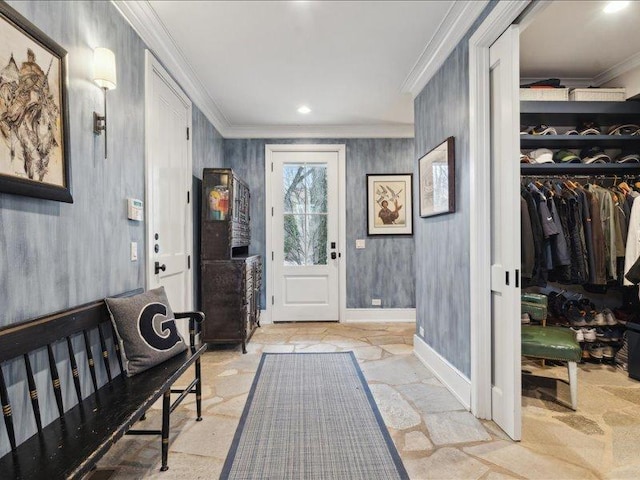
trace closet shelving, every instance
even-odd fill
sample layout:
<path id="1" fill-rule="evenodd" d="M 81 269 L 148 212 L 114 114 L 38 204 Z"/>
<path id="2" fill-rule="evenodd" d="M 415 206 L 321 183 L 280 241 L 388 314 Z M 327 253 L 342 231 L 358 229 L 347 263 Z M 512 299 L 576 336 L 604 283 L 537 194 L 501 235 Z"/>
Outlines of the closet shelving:
<path id="1" fill-rule="evenodd" d="M 596 146 L 606 149 L 615 149 L 640 148 L 640 135 L 524 135 L 521 136 L 521 148 L 526 149 L 548 148 L 553 149 L 572 149 Z"/>

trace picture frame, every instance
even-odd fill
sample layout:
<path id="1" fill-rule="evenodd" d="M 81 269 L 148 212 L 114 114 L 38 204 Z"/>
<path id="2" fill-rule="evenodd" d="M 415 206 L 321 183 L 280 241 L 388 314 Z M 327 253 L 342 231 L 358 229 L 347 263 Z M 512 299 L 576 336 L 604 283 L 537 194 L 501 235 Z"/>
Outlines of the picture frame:
<path id="1" fill-rule="evenodd" d="M 367 190 L 367 232 L 368 236 L 389 235 L 413 235 L 412 188 L 413 174 L 367 174 L 366 178 Z"/>
<path id="2" fill-rule="evenodd" d="M 455 143 L 452 135 L 419 159 L 419 189 L 420 217 L 431 217 L 455 212 Z"/>
<path id="3" fill-rule="evenodd" d="M 0 192 L 52 200 L 69 203 L 73 203 L 71 187 L 71 167 L 69 151 L 69 120 L 67 74 L 67 51 L 16 11 L 4 2 L 0 2 Z"/>

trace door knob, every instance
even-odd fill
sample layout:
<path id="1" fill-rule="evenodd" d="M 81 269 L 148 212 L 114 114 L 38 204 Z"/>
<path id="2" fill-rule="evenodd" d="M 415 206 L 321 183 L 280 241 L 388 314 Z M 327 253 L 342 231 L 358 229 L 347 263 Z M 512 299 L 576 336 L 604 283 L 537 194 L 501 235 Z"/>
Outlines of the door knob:
<path id="1" fill-rule="evenodd" d="M 160 265 L 160 263 L 156 261 L 155 264 L 155 274 L 159 274 L 161 270 L 162 271 L 164 272 L 166 269 L 166 265 L 164 264 Z"/>

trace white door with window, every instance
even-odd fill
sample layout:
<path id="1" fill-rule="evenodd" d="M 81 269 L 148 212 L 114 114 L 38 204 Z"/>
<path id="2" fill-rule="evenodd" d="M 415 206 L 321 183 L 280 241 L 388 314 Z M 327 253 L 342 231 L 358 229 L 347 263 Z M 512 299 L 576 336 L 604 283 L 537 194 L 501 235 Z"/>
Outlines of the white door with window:
<path id="1" fill-rule="evenodd" d="M 492 335 L 492 418 L 513 440 L 521 439 L 521 401 L 520 274 L 520 259 L 519 146 L 519 35 L 518 26 L 510 26 L 490 48 L 491 137 L 491 184 L 489 190 L 491 198 L 491 297 Z"/>
<path id="2" fill-rule="evenodd" d="M 268 166 L 272 207 L 270 220 L 271 242 L 271 296 L 271 317 L 273 321 L 338 321 L 340 309 L 340 266 L 342 262 L 339 233 L 339 207 L 340 198 L 339 191 L 339 162 L 345 151 L 314 151 L 303 146 L 286 146 L 296 151 L 271 150 L 267 145 Z"/>
<path id="3" fill-rule="evenodd" d="M 173 311 L 186 311 L 193 308 L 191 257 L 192 243 L 192 206 L 190 202 L 192 175 L 190 144 L 188 133 L 191 123 L 191 102 L 152 55 L 147 51 L 146 100 L 146 209 L 148 213 L 147 224 L 147 288 L 164 286 Z M 182 329 L 183 335 L 187 329 Z"/>

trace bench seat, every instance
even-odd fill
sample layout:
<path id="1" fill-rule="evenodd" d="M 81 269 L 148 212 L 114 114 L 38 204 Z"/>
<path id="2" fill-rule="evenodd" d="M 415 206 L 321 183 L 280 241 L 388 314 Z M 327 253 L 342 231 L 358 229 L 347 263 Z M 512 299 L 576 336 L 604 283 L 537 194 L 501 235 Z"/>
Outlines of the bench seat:
<path id="1" fill-rule="evenodd" d="M 120 375 L 66 412 L 64 416 L 55 420 L 44 428 L 41 435 L 35 435 L 17 447 L 14 453 L 6 455 L 0 459 L 1 478 L 27 479 L 32 480 L 38 479 L 79 478 L 89 471 L 98 459 L 141 418 L 145 411 L 167 391 L 171 386 L 199 357 L 207 349 L 205 344 L 193 351 L 189 349 L 173 358 L 138 375 L 130 378 Z"/>
<path id="2" fill-rule="evenodd" d="M 521 329 L 521 355 L 547 360 L 563 361 L 567 363 L 571 400 L 571 409 L 577 410 L 577 364 L 581 359 L 582 351 L 573 331 L 565 328 L 557 327 L 529 326 L 523 325 Z"/>

